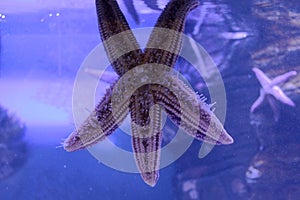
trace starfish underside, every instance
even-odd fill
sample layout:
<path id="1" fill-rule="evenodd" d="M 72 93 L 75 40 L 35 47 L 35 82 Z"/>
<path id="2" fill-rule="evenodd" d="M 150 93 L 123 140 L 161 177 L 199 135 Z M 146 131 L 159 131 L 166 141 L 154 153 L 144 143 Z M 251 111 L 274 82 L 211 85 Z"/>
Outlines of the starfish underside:
<path id="1" fill-rule="evenodd" d="M 189 12 L 199 4 L 198 0 L 172 0 L 162 12 L 151 34 L 145 50 L 141 50 L 124 16 L 120 10 L 115 0 L 96 0 L 96 5 L 101 37 L 109 59 L 114 70 L 119 75 L 119 79 L 107 90 L 103 98 L 79 129 L 75 130 L 64 142 L 64 148 L 68 151 L 73 151 L 90 146 L 104 139 L 116 130 L 130 112 L 133 151 L 136 163 L 143 179 L 148 184 L 154 187 L 159 177 L 160 152 L 162 140 L 162 112 L 165 111 L 170 119 L 188 134 L 199 140 L 215 144 L 231 144 L 233 140 L 223 127 L 221 123 L 210 109 L 188 85 L 171 72 L 177 60 L 182 41 L 182 34 L 186 17 Z"/>

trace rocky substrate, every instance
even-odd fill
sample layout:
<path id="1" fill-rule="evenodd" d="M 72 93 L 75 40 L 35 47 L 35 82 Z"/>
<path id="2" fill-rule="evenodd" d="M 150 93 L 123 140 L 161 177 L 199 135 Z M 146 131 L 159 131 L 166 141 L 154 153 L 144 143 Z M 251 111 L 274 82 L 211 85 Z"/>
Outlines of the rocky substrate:
<path id="1" fill-rule="evenodd" d="M 22 140 L 25 133 L 25 125 L 20 122 L 14 115 L 8 114 L 8 111 L 0 106 L 0 180 L 7 178 L 23 165 L 27 158 L 26 143 Z"/>

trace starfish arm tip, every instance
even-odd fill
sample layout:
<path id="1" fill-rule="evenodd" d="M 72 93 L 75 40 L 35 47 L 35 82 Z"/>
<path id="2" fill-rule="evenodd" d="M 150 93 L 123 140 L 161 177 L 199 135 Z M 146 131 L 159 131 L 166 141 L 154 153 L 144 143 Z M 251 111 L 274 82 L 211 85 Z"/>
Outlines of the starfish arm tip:
<path id="1" fill-rule="evenodd" d="M 255 105 L 253 104 L 250 109 L 250 112 L 253 113 L 256 109 Z"/>
<path id="2" fill-rule="evenodd" d="M 229 145 L 234 143 L 234 140 L 231 135 L 229 135 L 225 129 L 223 129 L 220 135 L 218 140 L 217 141 L 216 140 L 217 144 Z"/>
<path id="3" fill-rule="evenodd" d="M 257 67 L 253 67 L 252 70 L 254 72 L 258 70 L 258 68 Z"/>
<path id="4" fill-rule="evenodd" d="M 75 129 L 75 131 L 71 133 L 71 134 L 63 143 L 63 148 L 68 152 L 72 152 L 76 150 L 81 148 L 83 145 L 80 139 L 77 135 L 78 135 L 77 131 Z"/>
<path id="5" fill-rule="evenodd" d="M 296 106 L 294 102 L 293 102 L 291 99 L 289 103 L 286 104 L 292 107 L 295 107 Z"/>
<path id="6" fill-rule="evenodd" d="M 151 172 L 143 173 L 141 174 L 142 178 L 146 184 L 152 187 L 155 187 L 156 183 L 157 184 L 159 177 L 159 172 L 157 171 L 153 171 L 155 172 Z"/>
<path id="7" fill-rule="evenodd" d="M 263 91 L 262 90 L 258 98 L 252 105 L 250 109 L 250 112 L 253 113 L 257 110 L 257 108 L 261 106 L 262 105 L 264 100 L 265 100 L 265 95 Z"/>
<path id="8" fill-rule="evenodd" d="M 297 75 L 297 71 L 291 71 L 291 73 L 293 76 Z"/>
<path id="9" fill-rule="evenodd" d="M 228 133 L 226 137 L 228 137 L 226 139 L 226 143 L 225 144 L 227 145 L 235 143 L 234 142 L 234 140 Z"/>

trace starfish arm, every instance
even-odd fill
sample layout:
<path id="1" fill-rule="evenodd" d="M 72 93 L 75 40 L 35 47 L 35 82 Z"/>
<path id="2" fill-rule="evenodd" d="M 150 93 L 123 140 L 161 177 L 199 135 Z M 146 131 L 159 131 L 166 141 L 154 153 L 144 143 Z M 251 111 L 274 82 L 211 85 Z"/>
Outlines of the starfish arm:
<path id="1" fill-rule="evenodd" d="M 295 104 L 290 98 L 286 96 L 284 92 L 277 86 L 273 86 L 272 88 L 272 92 L 271 93 L 277 100 L 282 102 L 283 103 L 293 107 L 294 105 L 295 107 Z"/>
<path id="2" fill-rule="evenodd" d="M 154 29 L 151 34 L 145 50 L 145 59 L 150 59 L 145 62 L 157 63 L 166 65 L 172 67 L 175 65 L 179 53 L 181 49 L 182 43 L 182 34 L 187 14 L 200 3 L 198 0 L 173 0 L 169 2 L 157 21 Z"/>
<path id="3" fill-rule="evenodd" d="M 279 107 L 278 103 L 273 96 L 268 95 L 267 98 L 267 99 L 272 110 L 274 115 L 274 120 L 277 122 L 279 120 L 280 112 L 280 105 Z"/>
<path id="4" fill-rule="evenodd" d="M 284 83 L 290 78 L 298 74 L 297 73 L 296 71 L 291 71 L 289 72 L 288 72 L 284 74 L 278 76 L 274 78 L 271 82 L 271 86 L 274 86 Z"/>
<path id="5" fill-rule="evenodd" d="M 255 67 L 255 68 L 252 69 L 260 83 L 263 88 L 265 88 L 271 84 L 271 80 L 259 69 Z"/>
<path id="6" fill-rule="evenodd" d="M 114 104 L 115 108 L 114 109 L 115 112 L 112 111 L 112 103 L 111 96 L 114 84 L 112 87 L 107 90 L 106 94 L 102 100 L 95 109 L 83 123 L 78 129 L 71 133 L 69 137 L 65 140 L 63 145 L 65 150 L 69 151 L 69 152 L 88 147 L 101 141 L 105 139 L 105 137 L 109 135 L 115 131 L 118 127 L 121 122 L 125 119 L 129 111 L 128 107 L 126 103 Z"/>
<path id="7" fill-rule="evenodd" d="M 122 13 L 116 1 L 117 0 L 96 0 L 96 5 L 98 20 L 99 27 L 102 40 L 109 59 L 114 69 L 119 76 L 123 75 L 127 71 L 134 67 L 138 62 L 133 58 L 137 59 L 142 52 L 128 24 L 125 17 Z"/>
<path id="8" fill-rule="evenodd" d="M 162 120 L 162 109 L 157 105 L 153 105 L 153 98 L 149 98 L 145 101 L 141 101 L 141 96 L 147 97 L 149 94 L 146 89 L 143 93 L 139 92 L 138 91 L 139 95 L 133 95 L 130 109 L 132 121 L 131 125 L 132 129 L 132 141 L 134 156 L 139 170 L 143 179 L 147 184 L 154 187 L 157 182 L 159 175 L 160 156 L 161 152 L 160 152 L 162 140 L 162 134 L 161 130 L 162 126 L 161 122 Z M 143 107 L 139 106 L 144 103 Z"/>
<path id="9" fill-rule="evenodd" d="M 250 108 L 251 113 L 255 112 L 256 109 L 262 105 L 265 99 L 265 95 L 266 96 L 264 91 L 261 89 L 260 92 L 260 94 L 257 100 L 252 104 L 251 109 Z"/>
<path id="10" fill-rule="evenodd" d="M 233 139 L 226 131 L 221 123 L 215 115 L 210 109 L 209 105 L 203 102 L 200 98 L 195 95 L 191 88 L 189 88 L 186 84 L 179 80 L 170 80 L 172 86 L 171 90 L 162 86 L 152 86 L 153 93 L 155 97 L 155 102 L 163 106 L 168 116 L 172 121 L 183 129 L 188 134 L 199 140 L 214 144 L 229 144 L 233 143 Z"/>

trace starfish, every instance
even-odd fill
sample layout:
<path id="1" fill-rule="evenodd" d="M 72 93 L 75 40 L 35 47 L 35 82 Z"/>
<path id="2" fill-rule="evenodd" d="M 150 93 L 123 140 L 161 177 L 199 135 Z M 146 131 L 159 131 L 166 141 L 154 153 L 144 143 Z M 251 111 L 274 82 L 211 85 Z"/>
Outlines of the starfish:
<path id="1" fill-rule="evenodd" d="M 298 73 L 295 71 L 290 71 L 284 74 L 280 75 L 276 77 L 272 80 L 267 77 L 261 70 L 257 68 L 254 68 L 252 69 L 262 87 L 260 90 L 260 95 L 256 101 L 252 105 L 250 110 L 252 113 L 256 111 L 267 99 L 268 104 L 269 103 L 274 114 L 274 120 L 278 122 L 279 116 L 279 107 L 277 102 L 278 101 L 290 106 L 294 107 L 295 103 L 287 96 L 285 94 L 280 88 L 278 85 L 285 83 L 291 77 L 296 75 Z M 275 99 L 277 100 L 276 102 Z"/>
<path id="2" fill-rule="evenodd" d="M 117 81 L 113 83 L 95 109 L 77 130 L 73 132 L 64 142 L 64 149 L 69 152 L 88 147 L 101 141 L 116 130 L 129 113 L 131 117 L 131 126 L 133 154 L 142 178 L 149 186 L 154 186 L 157 182 L 159 176 L 160 152 L 162 141 L 162 113 L 164 109 L 170 119 L 188 134 L 199 140 L 215 144 L 232 144 L 233 140 L 208 105 L 203 102 L 201 97 L 197 96 L 187 84 L 177 77 L 169 75 L 177 60 L 182 43 L 182 34 L 186 17 L 189 12 L 199 4 L 198 0 L 173 0 L 169 2 L 158 19 L 144 51 L 141 50 L 125 18 L 115 0 L 96 0 L 96 6 L 101 37 L 108 57 L 114 70 L 119 76 Z"/>

